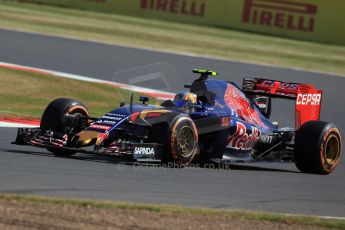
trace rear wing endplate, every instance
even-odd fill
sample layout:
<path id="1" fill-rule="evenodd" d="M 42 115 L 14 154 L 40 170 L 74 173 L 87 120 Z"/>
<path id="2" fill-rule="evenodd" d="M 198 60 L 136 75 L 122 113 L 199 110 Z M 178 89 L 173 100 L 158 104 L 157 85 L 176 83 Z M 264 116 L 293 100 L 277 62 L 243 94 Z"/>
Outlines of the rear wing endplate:
<path id="1" fill-rule="evenodd" d="M 242 91 L 247 95 L 260 95 L 275 98 L 291 99 L 296 101 L 295 116 L 295 125 L 296 129 L 306 122 L 312 120 L 319 120 L 320 116 L 323 90 L 315 89 L 314 85 L 308 84 L 290 83 L 272 80 L 257 78 L 244 78 L 243 80 Z"/>

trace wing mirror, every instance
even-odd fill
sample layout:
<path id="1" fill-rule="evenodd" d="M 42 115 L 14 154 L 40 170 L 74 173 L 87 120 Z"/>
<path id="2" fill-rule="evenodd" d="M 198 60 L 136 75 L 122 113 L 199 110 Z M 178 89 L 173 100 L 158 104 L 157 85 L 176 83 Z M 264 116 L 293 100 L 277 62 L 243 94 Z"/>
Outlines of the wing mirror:
<path id="1" fill-rule="evenodd" d="M 139 98 L 139 102 L 140 100 L 145 106 L 146 102 L 149 102 L 149 98 L 145 96 L 140 96 Z"/>

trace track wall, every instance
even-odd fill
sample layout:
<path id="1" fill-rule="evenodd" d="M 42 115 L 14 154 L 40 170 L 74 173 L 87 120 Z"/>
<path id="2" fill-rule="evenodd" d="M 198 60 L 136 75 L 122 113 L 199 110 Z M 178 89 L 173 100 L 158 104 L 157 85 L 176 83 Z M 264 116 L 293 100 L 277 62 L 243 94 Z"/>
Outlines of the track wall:
<path id="1" fill-rule="evenodd" d="M 34 2 L 90 10 L 129 15 L 140 17 L 160 19 L 215 26 L 242 30 L 292 38 L 334 44 L 345 45 L 345 9 L 345 1 L 341 0 L 35 0 L 25 1 L 21 0 L 20 2 Z M 207 31 L 200 31 L 200 33 L 207 33 Z"/>

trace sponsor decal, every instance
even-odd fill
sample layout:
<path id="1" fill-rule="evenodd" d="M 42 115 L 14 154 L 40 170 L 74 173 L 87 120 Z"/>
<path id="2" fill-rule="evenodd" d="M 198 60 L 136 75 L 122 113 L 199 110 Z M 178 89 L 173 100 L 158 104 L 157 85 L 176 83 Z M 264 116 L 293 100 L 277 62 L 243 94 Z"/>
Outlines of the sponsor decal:
<path id="1" fill-rule="evenodd" d="M 227 148 L 231 148 L 239 150 L 248 150 L 252 149 L 255 144 L 257 143 L 260 138 L 261 134 L 259 130 L 254 126 L 252 126 L 252 130 L 251 134 L 248 134 L 245 125 L 239 122 L 236 122 L 236 132 L 228 138 L 226 142 L 227 146 Z"/>
<path id="2" fill-rule="evenodd" d="M 285 90 L 297 90 L 298 86 L 298 84 L 294 83 L 288 83 L 282 82 L 280 86 L 280 89 Z M 274 87 L 276 82 L 276 81 L 267 80 L 264 80 L 258 84 L 262 86 Z"/>
<path id="3" fill-rule="evenodd" d="M 119 121 L 123 119 L 122 117 L 116 117 L 108 116 L 104 116 L 101 118 L 105 119 L 117 121 Z"/>
<path id="4" fill-rule="evenodd" d="M 90 127 L 90 128 L 104 130 L 108 130 L 112 127 L 104 125 L 92 124 Z"/>
<path id="5" fill-rule="evenodd" d="M 298 89 L 298 93 L 296 95 L 296 100 L 295 117 L 296 115 L 295 124 L 296 128 L 298 128 L 303 124 L 308 121 L 313 120 L 319 120 L 320 116 L 321 107 L 322 99 L 322 95 L 323 91 L 321 90 L 317 90 L 311 85 L 299 85 Z"/>
<path id="6" fill-rule="evenodd" d="M 155 148 L 149 147 L 135 147 L 134 150 L 134 154 L 137 155 L 153 155 L 155 154 L 154 149 Z"/>
<path id="7" fill-rule="evenodd" d="M 152 113 L 147 113 L 146 117 L 158 117 L 162 115 L 162 113 L 150 112 Z"/>
<path id="8" fill-rule="evenodd" d="M 298 88 L 298 84 L 294 83 L 282 83 L 281 85 L 281 89 L 284 90 L 297 90 Z"/>
<path id="9" fill-rule="evenodd" d="M 166 12 L 183 15 L 190 16 L 202 17 L 205 15 L 206 3 L 207 2 L 202 2 L 194 0 L 140 0 L 140 8 L 144 10 L 150 10 L 162 12 Z"/>
<path id="10" fill-rule="evenodd" d="M 259 96 L 255 96 L 257 97 L 253 98 L 253 102 L 261 109 L 262 109 L 262 110 L 267 108 L 268 107 L 269 99 L 268 97 L 262 96 L 263 97 Z"/>
<path id="11" fill-rule="evenodd" d="M 274 138 L 272 135 L 261 135 L 260 140 L 261 143 L 270 144 L 273 142 Z"/>
<path id="12" fill-rule="evenodd" d="M 101 121 L 97 121 L 97 123 L 103 123 L 113 125 L 117 124 L 117 122 L 115 121 L 103 120 L 99 120 Z"/>
<path id="13" fill-rule="evenodd" d="M 256 81 L 251 79 L 244 79 L 243 82 L 243 89 L 246 90 L 254 90 L 256 85 Z"/>
<path id="14" fill-rule="evenodd" d="M 273 87 L 274 85 L 274 81 L 268 80 L 263 80 L 263 81 L 259 83 L 259 85 Z"/>
<path id="15" fill-rule="evenodd" d="M 320 105 L 321 99 L 321 94 L 298 94 L 296 104 L 299 105 Z"/>
<path id="16" fill-rule="evenodd" d="M 256 89 L 257 88 L 255 91 L 257 92 L 268 93 L 283 96 L 292 97 L 296 97 L 297 92 L 299 85 L 300 84 L 292 83 L 288 83 L 270 80 L 265 80 L 259 79 L 256 85 Z"/>
<path id="17" fill-rule="evenodd" d="M 265 109 L 267 107 L 266 103 L 262 102 L 256 102 L 256 103 L 260 109 Z"/>
<path id="18" fill-rule="evenodd" d="M 300 1 L 294 0 L 244 0 L 244 5 L 242 21 L 243 23 L 264 26 L 280 28 L 291 30 L 295 30 L 305 32 L 313 32 L 315 27 L 315 19 L 317 12 L 318 7 L 314 4 L 310 4 L 304 3 Z"/>
<path id="19" fill-rule="evenodd" d="M 250 123 L 253 123 L 259 125 L 260 127 L 264 127 L 265 125 L 260 118 L 259 114 L 250 104 L 250 103 L 243 93 L 237 88 L 231 84 L 228 84 L 224 97 L 225 103 L 233 110 L 244 120 Z"/>
<path id="20" fill-rule="evenodd" d="M 111 116 L 120 117 L 124 118 L 128 116 L 128 115 L 121 114 L 115 113 L 107 113 L 106 116 Z"/>

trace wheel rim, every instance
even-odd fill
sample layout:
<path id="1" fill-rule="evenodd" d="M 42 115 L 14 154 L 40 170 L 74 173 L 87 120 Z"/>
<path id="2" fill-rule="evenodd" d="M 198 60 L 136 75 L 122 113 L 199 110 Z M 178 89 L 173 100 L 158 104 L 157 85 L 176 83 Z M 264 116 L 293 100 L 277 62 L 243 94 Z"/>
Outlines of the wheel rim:
<path id="1" fill-rule="evenodd" d="M 182 127 L 177 137 L 177 148 L 178 152 L 181 156 L 185 158 L 189 158 L 193 153 L 193 151 L 195 147 L 195 139 L 193 130 L 189 127 L 185 126 L 186 127 Z"/>
<path id="2" fill-rule="evenodd" d="M 337 136 L 335 135 L 331 135 L 328 139 L 326 143 L 325 154 L 325 159 L 327 163 L 328 164 L 332 165 L 338 160 L 340 153 L 340 143 Z"/>

